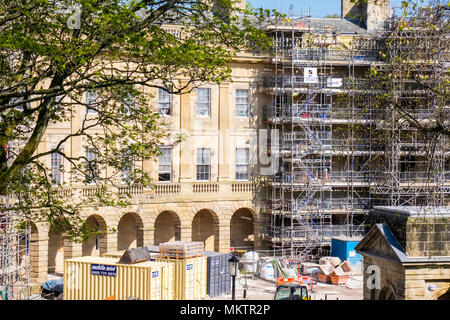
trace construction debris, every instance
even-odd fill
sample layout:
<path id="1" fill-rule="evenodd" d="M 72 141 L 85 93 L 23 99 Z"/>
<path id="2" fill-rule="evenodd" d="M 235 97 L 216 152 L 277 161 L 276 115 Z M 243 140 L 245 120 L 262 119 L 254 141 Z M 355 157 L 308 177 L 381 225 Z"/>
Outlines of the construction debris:
<path id="1" fill-rule="evenodd" d="M 352 275 L 353 272 L 351 267 L 347 260 L 335 266 L 334 267 L 333 262 L 335 265 L 339 258 L 335 259 L 321 259 L 320 263 L 325 263 L 318 266 L 319 271 L 317 275 L 320 282 L 326 283 L 330 283 L 337 285 L 342 285 L 346 284 L 348 280 Z M 337 258 L 335 257 L 323 257 L 326 258 Z"/>

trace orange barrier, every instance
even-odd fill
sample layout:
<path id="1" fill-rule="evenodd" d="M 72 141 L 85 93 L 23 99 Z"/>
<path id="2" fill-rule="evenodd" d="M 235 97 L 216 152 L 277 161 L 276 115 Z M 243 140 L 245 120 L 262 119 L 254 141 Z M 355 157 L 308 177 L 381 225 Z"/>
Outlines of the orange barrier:
<path id="1" fill-rule="evenodd" d="M 277 279 L 277 286 L 279 286 L 281 284 L 294 282 L 295 279 L 293 278 L 281 278 L 281 277 Z"/>

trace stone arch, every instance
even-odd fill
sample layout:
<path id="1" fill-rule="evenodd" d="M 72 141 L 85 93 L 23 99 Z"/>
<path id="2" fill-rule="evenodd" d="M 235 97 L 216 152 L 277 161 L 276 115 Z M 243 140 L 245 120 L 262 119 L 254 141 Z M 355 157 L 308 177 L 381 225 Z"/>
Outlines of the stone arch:
<path id="1" fill-rule="evenodd" d="M 255 216 L 253 211 L 247 208 L 240 208 L 235 211 L 232 216 L 230 222 L 230 246 L 235 247 L 252 250 L 254 249 L 255 239 Z"/>
<path id="2" fill-rule="evenodd" d="M 154 244 L 157 245 L 164 242 L 181 240 L 181 224 L 180 217 L 173 211 L 169 210 L 165 210 L 159 214 L 155 220 L 154 225 Z"/>
<path id="3" fill-rule="evenodd" d="M 378 296 L 378 300 L 396 300 L 396 295 L 395 290 L 392 284 L 390 283 L 389 283 L 381 289 L 379 294 Z"/>
<path id="4" fill-rule="evenodd" d="M 444 292 L 445 288 L 444 287 L 442 291 L 441 289 L 437 296 L 437 300 L 450 300 L 450 287 L 445 291 Z"/>
<path id="5" fill-rule="evenodd" d="M 137 247 L 143 246 L 143 222 L 140 216 L 133 212 L 128 212 L 122 216 L 118 224 L 117 233 L 118 231 L 117 242 L 117 250 L 119 251 Z"/>
<path id="6" fill-rule="evenodd" d="M 191 223 L 192 227 L 192 241 L 202 241 L 205 245 L 205 251 L 219 251 L 219 219 L 217 215 L 213 210 L 209 209 L 202 209 L 197 212 L 193 218 Z"/>
<path id="7" fill-rule="evenodd" d="M 48 256 L 47 271 L 49 274 L 62 275 L 64 270 L 64 235 L 62 234 L 51 225 L 48 232 Z"/>
<path id="8" fill-rule="evenodd" d="M 106 237 L 107 227 L 105 220 L 99 215 L 95 214 L 89 216 L 86 220 L 86 222 L 90 231 L 98 231 L 100 234 L 93 235 L 86 241 L 82 243 L 82 256 L 100 256 L 107 252 L 107 241 Z"/>

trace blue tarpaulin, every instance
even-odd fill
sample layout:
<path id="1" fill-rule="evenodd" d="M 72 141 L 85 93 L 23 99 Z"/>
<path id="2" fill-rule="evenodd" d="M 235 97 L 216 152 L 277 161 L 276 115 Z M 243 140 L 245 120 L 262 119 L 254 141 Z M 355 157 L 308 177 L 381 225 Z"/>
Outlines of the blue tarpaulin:
<path id="1" fill-rule="evenodd" d="M 59 293 L 57 294 L 63 293 L 63 278 L 59 279 L 53 280 L 50 280 L 46 282 L 42 285 L 43 289 L 53 292 Z"/>

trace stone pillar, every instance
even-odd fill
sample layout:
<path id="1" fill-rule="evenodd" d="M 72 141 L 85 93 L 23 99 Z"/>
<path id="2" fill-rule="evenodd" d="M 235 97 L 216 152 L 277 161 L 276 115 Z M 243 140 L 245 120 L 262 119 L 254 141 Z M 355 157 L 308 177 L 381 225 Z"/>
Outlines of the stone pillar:
<path id="1" fill-rule="evenodd" d="M 143 232 L 143 245 L 145 246 L 154 245 L 154 234 L 155 230 L 154 226 L 150 226 L 152 227 L 144 227 Z"/>
<path id="2" fill-rule="evenodd" d="M 219 131 L 219 136 L 218 151 L 219 155 L 218 160 L 219 160 L 218 167 L 218 181 L 229 181 L 231 173 L 231 163 L 233 163 L 232 158 L 234 154 L 230 149 L 230 140 L 229 133 L 231 126 L 230 111 L 229 86 L 228 82 L 219 86 L 219 121 L 218 125 Z"/>
<path id="3" fill-rule="evenodd" d="M 180 228 L 181 230 L 181 241 L 191 241 L 192 239 L 192 227 L 190 224 L 186 224 L 188 223 L 182 221 L 181 224 Z"/>
<path id="4" fill-rule="evenodd" d="M 230 231 L 231 226 L 229 220 L 228 222 L 218 225 L 219 232 L 218 237 L 219 235 L 219 246 L 218 250 L 221 252 L 227 252 L 228 254 L 230 247 Z"/>
<path id="5" fill-rule="evenodd" d="M 179 158 L 179 181 L 190 181 L 194 179 L 192 168 L 192 164 L 195 159 L 193 158 L 194 154 L 192 147 L 192 137 L 187 137 L 185 141 L 181 142 L 179 150 L 180 153 Z M 190 102 L 190 92 L 185 92 L 180 95 L 180 129 L 182 133 L 186 133 L 191 131 L 192 122 L 191 116 L 192 112 Z"/>
<path id="6" fill-rule="evenodd" d="M 47 273 L 48 261 L 48 236 L 42 237 L 42 236 L 37 239 L 31 241 L 30 256 L 31 272 L 30 276 L 33 281 L 40 283 L 47 281 L 48 277 Z"/>
<path id="7" fill-rule="evenodd" d="M 73 242 L 67 239 L 64 239 L 64 260 L 76 257 L 81 257 L 82 255 L 82 243 L 79 243 Z"/>
<path id="8" fill-rule="evenodd" d="M 117 232 L 108 232 L 105 236 L 105 240 L 104 238 L 106 251 L 107 253 L 112 252 L 116 252 L 117 250 L 117 240 L 118 236 Z"/>

